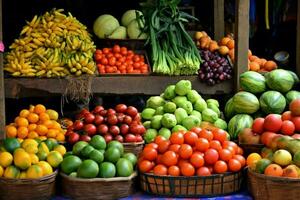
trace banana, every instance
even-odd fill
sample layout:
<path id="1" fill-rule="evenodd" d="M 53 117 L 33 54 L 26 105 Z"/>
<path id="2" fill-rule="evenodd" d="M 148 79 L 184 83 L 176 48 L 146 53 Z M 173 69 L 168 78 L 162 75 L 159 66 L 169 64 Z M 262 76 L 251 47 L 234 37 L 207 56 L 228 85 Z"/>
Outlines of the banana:
<path id="1" fill-rule="evenodd" d="M 24 26 L 20 34 L 21 35 L 25 34 L 28 30 L 29 30 L 30 26 Z"/>
<path id="2" fill-rule="evenodd" d="M 35 15 L 31 22 L 30 21 L 29 26 L 33 27 L 35 24 L 38 18 L 38 17 L 39 16 Z"/>

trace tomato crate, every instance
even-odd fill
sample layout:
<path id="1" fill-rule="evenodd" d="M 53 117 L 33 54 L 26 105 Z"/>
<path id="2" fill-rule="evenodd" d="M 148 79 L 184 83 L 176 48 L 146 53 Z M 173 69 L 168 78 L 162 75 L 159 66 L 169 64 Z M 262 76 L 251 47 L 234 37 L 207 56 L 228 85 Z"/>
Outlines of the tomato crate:
<path id="1" fill-rule="evenodd" d="M 146 47 L 146 40 L 144 39 L 101 39 L 97 38 L 96 40 L 95 38 L 95 43 L 98 48 L 111 47 L 112 47 L 115 45 L 125 46 L 133 50 L 144 50 Z"/>

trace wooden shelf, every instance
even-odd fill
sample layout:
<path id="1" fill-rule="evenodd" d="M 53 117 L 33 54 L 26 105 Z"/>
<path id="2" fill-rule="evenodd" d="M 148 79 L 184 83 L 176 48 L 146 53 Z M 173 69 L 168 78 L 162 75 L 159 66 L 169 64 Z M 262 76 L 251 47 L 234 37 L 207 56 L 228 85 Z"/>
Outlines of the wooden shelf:
<path id="1" fill-rule="evenodd" d="M 200 82 L 197 76 L 108 76 L 106 77 L 93 77 L 92 82 L 91 89 L 93 93 L 98 94 L 111 95 L 109 94 L 122 95 L 132 95 L 136 94 L 143 95 L 159 95 L 167 85 L 175 83 L 183 79 L 189 80 L 192 82 L 193 88 L 202 94 L 206 94 L 210 95 L 215 94 L 227 94 L 233 92 L 233 81 L 231 80 L 225 81 L 214 86 L 208 86 L 204 83 Z M 63 94 L 68 83 L 68 79 L 44 79 L 22 78 L 5 78 L 5 97 L 8 98 L 34 97 L 38 97 Z"/>

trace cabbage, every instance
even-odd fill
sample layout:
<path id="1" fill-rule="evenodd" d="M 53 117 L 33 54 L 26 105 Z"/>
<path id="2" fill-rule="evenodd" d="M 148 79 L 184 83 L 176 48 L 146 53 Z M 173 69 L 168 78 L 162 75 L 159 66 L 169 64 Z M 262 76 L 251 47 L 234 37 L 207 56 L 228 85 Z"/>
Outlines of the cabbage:
<path id="1" fill-rule="evenodd" d="M 121 19 L 121 24 L 126 27 L 135 19 L 137 18 L 137 13 L 141 16 L 142 16 L 142 12 L 137 10 L 127 10 L 123 15 Z"/>
<path id="2" fill-rule="evenodd" d="M 93 30 L 95 34 L 96 35 L 100 38 L 105 38 L 112 34 L 116 29 L 120 26 L 118 20 L 111 15 L 105 14 L 100 16 L 95 20 L 93 27 Z"/>
<path id="3" fill-rule="evenodd" d="M 170 85 L 165 89 L 163 97 L 166 99 L 170 100 L 171 99 L 175 98 L 176 96 L 175 89 L 175 85 Z"/>
<path id="4" fill-rule="evenodd" d="M 126 39 L 127 36 L 126 29 L 124 26 L 119 26 L 118 28 L 114 30 L 114 31 L 110 36 L 109 34 L 108 38 L 113 39 Z"/>
<path id="5" fill-rule="evenodd" d="M 135 19 L 132 21 L 131 21 L 127 28 L 127 32 L 130 39 L 145 39 L 147 38 L 147 34 L 146 33 L 142 33 L 142 32 L 141 28 L 142 30 L 144 26 L 142 23 L 140 28 L 139 25 L 139 24 L 137 20 Z"/>
<path id="6" fill-rule="evenodd" d="M 158 96 L 154 96 L 152 97 L 151 97 L 147 100 L 146 105 L 146 107 L 149 107 L 155 109 L 159 107 L 164 105 L 165 103 L 165 101 L 162 97 Z"/>
<path id="7" fill-rule="evenodd" d="M 218 114 L 214 111 L 212 109 L 206 108 L 208 109 L 204 109 L 202 113 L 202 120 L 208 122 L 214 123 L 218 118 Z"/>
<path id="8" fill-rule="evenodd" d="M 177 82 L 175 86 L 175 90 L 176 94 L 183 96 L 184 95 L 188 94 L 188 92 L 192 89 L 192 85 L 190 81 L 188 80 L 182 80 L 178 82 Z"/>

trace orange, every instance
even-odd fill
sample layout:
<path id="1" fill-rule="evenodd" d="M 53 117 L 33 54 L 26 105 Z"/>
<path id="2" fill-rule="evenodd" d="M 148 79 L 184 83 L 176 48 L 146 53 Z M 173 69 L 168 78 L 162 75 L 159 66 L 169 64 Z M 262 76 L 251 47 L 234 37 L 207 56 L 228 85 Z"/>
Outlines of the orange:
<path id="1" fill-rule="evenodd" d="M 62 133 L 58 133 L 56 137 L 56 140 L 60 142 L 65 141 L 65 135 Z"/>
<path id="2" fill-rule="evenodd" d="M 26 118 L 30 113 L 29 110 L 25 109 L 24 109 L 20 111 L 19 116 L 22 117 Z"/>
<path id="3" fill-rule="evenodd" d="M 47 121 L 43 121 L 43 123 L 40 123 L 46 126 L 48 128 L 54 128 L 54 124 L 52 120 L 45 120 Z"/>
<path id="4" fill-rule="evenodd" d="M 267 61 L 266 59 L 262 58 L 261 60 L 260 58 L 262 65 L 263 67 Z"/>
<path id="5" fill-rule="evenodd" d="M 34 131 L 36 129 L 37 125 L 38 124 L 29 124 L 28 127 L 29 132 L 30 131 Z"/>
<path id="6" fill-rule="evenodd" d="M 45 113 L 46 111 L 46 107 L 45 106 L 41 104 L 37 104 L 34 109 L 34 112 L 38 114 Z"/>
<path id="7" fill-rule="evenodd" d="M 229 49 L 234 49 L 235 44 L 234 40 L 229 40 L 226 45 Z"/>
<path id="8" fill-rule="evenodd" d="M 37 123 L 39 120 L 39 116 L 35 113 L 30 113 L 27 118 L 30 123 Z"/>
<path id="9" fill-rule="evenodd" d="M 216 41 L 212 41 L 211 43 L 210 41 L 209 47 L 209 51 L 213 52 L 217 50 L 218 50 L 219 47 Z"/>
<path id="10" fill-rule="evenodd" d="M 30 131 L 28 135 L 28 138 L 33 139 L 34 139 L 39 137 L 38 133 L 34 131 Z"/>
<path id="11" fill-rule="evenodd" d="M 295 165 L 291 165 L 287 166 L 287 167 L 283 169 L 283 176 L 285 177 L 294 178 L 298 178 L 298 172 L 296 171 L 300 169 Z"/>
<path id="12" fill-rule="evenodd" d="M 43 121 L 50 120 L 50 116 L 46 113 L 42 113 L 39 115 L 39 119 Z"/>
<path id="13" fill-rule="evenodd" d="M 229 48 L 226 46 L 220 46 L 219 49 L 218 48 L 220 54 L 223 55 L 227 55 L 229 52 Z"/>
<path id="14" fill-rule="evenodd" d="M 253 61 L 254 62 L 258 63 L 261 68 L 263 66 L 262 61 L 260 58 L 258 58 Z"/>
<path id="15" fill-rule="evenodd" d="M 57 129 L 48 129 L 47 137 L 50 138 L 55 138 L 59 132 Z"/>
<path id="16" fill-rule="evenodd" d="M 53 120 L 51 120 L 53 124 L 53 128 L 56 129 L 61 129 L 61 125 L 57 122 Z"/>
<path id="17" fill-rule="evenodd" d="M 273 70 L 277 68 L 277 64 L 273 61 L 269 60 L 271 61 L 267 61 L 264 65 L 264 68 L 268 71 L 269 71 Z"/>
<path id="18" fill-rule="evenodd" d="M 249 64 L 251 72 L 252 71 L 259 71 L 260 69 L 260 65 L 256 62 L 250 62 Z"/>
<path id="19" fill-rule="evenodd" d="M 7 126 L 6 127 L 6 136 L 9 138 L 15 138 L 17 135 L 17 128 L 15 126 L 9 125 Z"/>
<path id="20" fill-rule="evenodd" d="M 250 61 L 252 62 L 257 59 L 259 59 L 257 56 L 251 55 L 249 58 Z"/>
<path id="21" fill-rule="evenodd" d="M 247 157 L 246 162 L 247 166 L 251 167 L 249 168 L 255 167 L 256 162 L 262 159 L 262 157 L 257 153 L 252 153 Z"/>
<path id="22" fill-rule="evenodd" d="M 34 111 L 35 106 L 31 105 L 29 107 L 29 112 L 33 113 Z"/>
<path id="23" fill-rule="evenodd" d="M 27 127 L 28 125 L 29 124 L 27 119 L 23 117 L 17 117 L 15 123 L 16 121 L 17 126 L 20 126 L 18 127 L 22 126 Z"/>
<path id="24" fill-rule="evenodd" d="M 28 136 L 28 131 L 27 127 L 22 126 L 18 128 L 17 133 L 18 138 L 24 139 L 25 138 Z"/>
<path id="25" fill-rule="evenodd" d="M 274 176 L 282 176 L 283 174 L 283 170 L 280 165 L 276 164 L 271 164 L 265 169 L 264 173 L 265 175 Z"/>
<path id="26" fill-rule="evenodd" d="M 48 128 L 44 125 L 40 125 L 42 124 L 38 125 L 37 126 L 37 127 L 35 131 L 41 136 L 43 136 L 47 135 L 48 131 Z"/>
<path id="27" fill-rule="evenodd" d="M 234 49 L 230 49 L 228 53 L 229 56 L 232 61 L 234 61 L 234 57 L 235 59 L 234 54 Z"/>
<path id="28" fill-rule="evenodd" d="M 221 39 L 220 44 L 221 45 L 225 46 L 231 39 L 229 37 L 225 37 Z"/>

